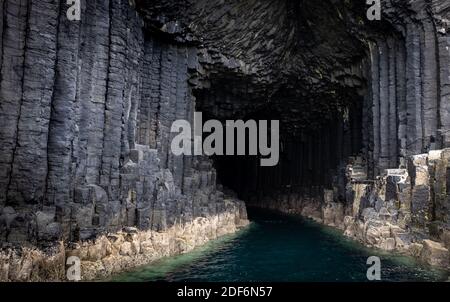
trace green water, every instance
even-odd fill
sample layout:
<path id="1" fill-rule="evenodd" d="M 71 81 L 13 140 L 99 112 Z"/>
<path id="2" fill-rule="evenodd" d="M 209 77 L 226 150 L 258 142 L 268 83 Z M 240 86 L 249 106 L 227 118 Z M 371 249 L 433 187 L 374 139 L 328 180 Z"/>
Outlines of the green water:
<path id="1" fill-rule="evenodd" d="M 185 281 L 192 282 L 213 281 L 217 282 L 260 281 L 287 282 L 310 281 L 316 282 L 327 281 L 367 281 L 366 273 L 368 267 L 366 263 L 368 256 L 378 256 L 381 260 L 381 277 L 383 281 L 448 281 L 448 273 L 419 265 L 410 257 L 394 256 L 375 250 L 368 249 L 342 236 L 339 232 L 304 219 L 275 214 L 262 211 L 251 212 L 251 225 L 237 234 L 226 236 L 194 251 L 180 256 L 164 259 L 133 271 L 116 276 L 110 281 Z"/>

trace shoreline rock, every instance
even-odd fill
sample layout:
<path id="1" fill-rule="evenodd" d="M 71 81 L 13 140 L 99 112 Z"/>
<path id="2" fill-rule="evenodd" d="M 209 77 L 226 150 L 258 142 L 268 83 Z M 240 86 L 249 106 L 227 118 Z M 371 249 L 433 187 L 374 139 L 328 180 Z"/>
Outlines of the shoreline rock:
<path id="1" fill-rule="evenodd" d="M 183 225 L 177 224 L 162 232 L 152 231 L 141 231 L 133 227 L 126 227 L 116 233 L 109 233 L 91 241 L 67 244 L 60 242 L 58 246 L 46 252 L 37 248 L 7 249 L 0 250 L 0 282 L 15 281 L 67 281 L 65 260 L 72 256 L 78 257 L 81 262 L 81 281 L 90 281 L 107 278 L 112 275 L 145 265 L 164 257 L 173 256 L 189 252 L 198 247 L 210 241 L 225 235 L 234 233 L 250 224 L 245 214 L 240 206 L 235 206 L 234 210 L 208 217 L 199 217 Z"/>
<path id="2" fill-rule="evenodd" d="M 423 263 L 450 271 L 450 228 L 447 222 L 447 210 L 450 193 L 447 188 L 447 172 L 450 155 L 450 149 L 443 149 L 425 154 L 415 155 L 407 160 L 408 169 L 387 169 L 384 175 L 373 181 L 353 177 L 353 168 L 350 163 L 347 167 L 346 194 L 347 200 L 338 200 L 337 194 L 338 188 L 328 189 L 323 189 L 323 196 L 315 198 L 310 197 L 294 200 L 284 197 L 276 201 L 252 205 L 289 214 L 294 214 L 309 218 L 319 223 L 341 230 L 345 236 L 359 242 L 368 247 L 415 257 Z M 279 201 L 289 200 L 289 203 Z"/>

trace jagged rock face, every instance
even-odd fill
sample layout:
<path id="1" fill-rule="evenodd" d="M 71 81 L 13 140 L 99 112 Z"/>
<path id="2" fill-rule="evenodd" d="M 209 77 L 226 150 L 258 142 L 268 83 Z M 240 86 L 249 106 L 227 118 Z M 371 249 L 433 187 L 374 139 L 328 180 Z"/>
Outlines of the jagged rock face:
<path id="1" fill-rule="evenodd" d="M 232 53 L 264 75 L 271 70 L 276 70 L 275 83 L 284 83 L 277 87 L 269 86 L 276 104 L 265 104 L 256 115 L 268 117 L 263 113 L 269 111 L 284 121 L 282 128 L 283 152 L 281 164 L 275 168 L 258 170 L 254 163 L 246 159 L 224 159 L 224 172 L 232 174 L 235 167 L 244 175 L 227 183 L 248 198 L 270 195 L 269 199 L 285 194 L 320 196 L 323 188 L 342 180 L 332 178 L 343 174 L 338 163 L 345 162 L 350 155 L 362 154 L 366 172 L 371 179 L 388 168 L 405 167 L 407 158 L 412 155 L 423 153 L 448 146 L 449 118 L 448 98 L 449 46 L 448 30 L 449 8 L 445 1 L 382 1 L 382 22 L 370 22 L 365 19 L 365 8 L 356 4 L 350 5 L 337 1 L 333 2 L 301 1 L 291 7 L 301 21 L 282 23 L 293 16 L 285 12 L 285 18 L 266 19 L 258 26 L 259 14 L 265 16 L 259 9 L 263 4 L 259 1 L 249 1 L 247 10 L 255 12 L 254 17 L 246 15 L 240 23 L 249 27 L 260 34 L 252 40 L 256 50 L 263 47 L 257 42 L 270 35 L 264 30 L 266 24 L 272 22 L 273 27 L 286 29 L 284 37 L 290 37 L 286 28 L 291 28 L 298 42 L 289 44 L 289 38 L 274 40 L 290 59 L 277 61 L 274 65 L 281 66 L 282 71 L 272 67 L 265 56 L 259 57 L 245 46 L 246 39 L 235 38 L 245 36 L 246 31 L 235 33 L 232 28 L 208 15 L 212 20 L 208 22 L 197 21 L 195 17 L 195 6 L 184 10 L 190 17 L 187 29 L 202 36 L 218 36 L 217 31 L 224 37 L 221 41 L 205 38 L 203 43 Z M 197 95 L 202 109 L 211 112 L 225 102 L 228 106 L 232 97 L 213 86 L 210 90 Z M 212 6 L 222 10 L 224 15 L 232 14 L 234 5 L 232 1 L 228 6 L 217 4 Z M 298 90 L 287 85 L 296 76 Z M 314 75 L 316 69 L 325 75 L 319 79 Z M 169 13 L 164 21 L 173 20 Z M 344 21 L 336 23 L 341 14 Z M 328 20 L 320 19 L 325 12 Z M 340 50 L 338 41 L 342 42 L 343 50 Z M 237 104 L 234 111 L 241 111 Z M 234 43 L 222 43 L 229 40 Z"/>
<path id="2" fill-rule="evenodd" d="M 338 95 L 332 87 L 343 87 L 339 81 L 332 82 L 333 72 L 353 63 L 355 57 L 363 55 L 363 48 L 347 31 L 333 5 L 329 6 L 329 16 L 339 35 L 333 36 L 328 33 L 324 22 L 310 23 L 321 14 L 321 7 L 311 2 L 301 4 L 249 2 L 245 3 L 197 2 L 184 6 L 179 3 L 137 3 L 135 8 L 124 0 L 83 2 L 80 22 L 69 21 L 65 14 L 67 7 L 64 1 L 1 1 L 1 106 L 0 200 L 2 205 L 2 241 L 11 243 L 53 241 L 61 238 L 72 240 L 91 238 L 104 231 L 127 225 L 136 225 L 142 228 L 164 229 L 182 216 L 184 220 L 221 211 L 221 196 L 215 187 L 215 171 L 207 159 L 174 157 L 169 151 L 171 122 L 181 118 L 191 120 L 195 107 L 220 118 L 240 113 L 236 118 L 262 109 L 277 112 L 294 129 L 318 119 L 308 118 L 336 111 L 346 95 L 355 95 L 352 91 Z M 317 96 L 328 95 L 327 99 L 317 104 L 318 111 L 304 109 L 320 97 L 309 99 L 313 90 Z M 182 23 L 174 23 L 164 15 L 169 11 Z M 299 22 L 298 15 L 310 17 Z M 302 94 L 305 101 L 294 101 Z M 286 110 L 293 102 L 297 108 Z M 223 98 L 230 101 L 222 108 Z M 339 5 L 345 13 L 347 7 Z M 225 25 L 227 18 L 232 24 Z"/>
<path id="3" fill-rule="evenodd" d="M 199 217 L 211 217 L 237 209 L 245 217 L 245 209 L 241 202 L 226 198 L 216 187 L 216 172 L 207 158 L 176 157 L 169 151 L 171 139 L 170 126 L 175 119 L 192 120 L 194 105 L 192 93 L 188 81 L 190 69 L 194 69 L 198 56 L 196 48 L 160 39 L 145 31 L 143 20 L 126 0 L 96 1 L 83 1 L 80 22 L 68 21 L 66 1 L 1 1 L 2 17 L 1 54 L 0 165 L 0 235 L 2 245 L 53 244 L 58 240 L 73 241 L 93 239 L 100 234 L 127 226 L 136 226 L 143 230 L 163 231 L 178 223 L 188 223 Z"/>
<path id="4" fill-rule="evenodd" d="M 315 127 L 331 117 L 338 106 L 344 107 L 356 99 L 359 91 L 364 89 L 364 76 L 361 68 L 357 67 L 365 55 L 364 44 L 354 33 L 358 20 L 362 20 L 365 13 L 364 4 L 326 1 L 272 1 L 200 1 L 136 1 L 138 9 L 143 12 L 146 23 L 150 30 L 162 31 L 176 39 L 197 45 L 216 59 L 213 65 L 205 68 L 215 70 L 206 77 L 211 88 L 206 93 L 209 98 L 224 98 L 220 92 L 233 91 L 227 98 L 235 98 L 234 104 L 243 114 L 261 107 L 266 110 L 268 106 L 280 113 L 280 118 L 285 121 L 285 126 L 292 130 Z M 307 109 L 312 106 L 319 108 L 315 111 Z M 355 89 L 346 89 L 350 86 Z"/>
<path id="5" fill-rule="evenodd" d="M 400 1 L 386 3 L 386 16 L 396 30 L 388 35 L 375 37 L 370 44 L 371 62 L 372 70 L 370 80 L 372 88 L 371 98 L 373 121 L 372 153 L 373 164 L 376 171 L 381 171 L 385 168 L 398 166 L 399 161 L 404 164 L 404 159 L 409 156 L 448 146 L 449 142 L 448 136 L 449 126 L 448 73 L 449 39 L 447 34 L 449 13 L 449 5 L 444 1 L 411 1 L 407 4 Z"/>
<path id="6" fill-rule="evenodd" d="M 450 146 L 449 3 L 443 0 L 382 1 L 382 22 L 367 22 L 365 1 L 270 1 L 195 1 L 135 0 L 82 1 L 81 21 L 69 21 L 66 16 L 67 5 L 65 0 L 0 0 L 0 7 L 0 238 L 2 245 L 53 244 L 58 240 L 83 241 L 127 226 L 161 233 L 179 224 L 188 224 L 202 217 L 211 220 L 229 213 L 245 221 L 245 206 L 237 198 L 224 196 L 217 180 L 235 191 L 249 203 L 259 206 L 309 204 L 298 211 L 310 215 L 322 211 L 324 189 L 334 189 L 333 201 L 341 204 L 350 202 L 347 164 L 350 159 L 361 180 L 373 179 L 387 168 L 406 167 L 409 156 Z M 258 157 L 234 158 L 176 157 L 170 151 L 171 123 L 179 118 L 193 122 L 194 110 L 202 110 L 207 117 L 221 119 L 232 118 L 281 119 L 281 153 L 279 166 L 260 169 Z M 434 220 L 448 224 L 448 203 L 445 197 L 430 205 L 430 188 L 419 168 L 416 172 L 410 207 L 414 223 L 424 229 Z M 344 205 L 325 206 L 326 220 L 335 225 L 346 215 Z M 442 179 L 447 170 L 441 165 L 438 170 Z M 427 254 L 437 249 L 430 243 Z"/>

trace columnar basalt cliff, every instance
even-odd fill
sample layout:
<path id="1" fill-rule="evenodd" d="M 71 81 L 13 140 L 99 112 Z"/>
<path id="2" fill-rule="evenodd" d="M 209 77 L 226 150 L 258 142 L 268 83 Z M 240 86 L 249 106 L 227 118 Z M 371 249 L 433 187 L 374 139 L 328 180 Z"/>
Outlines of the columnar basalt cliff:
<path id="1" fill-rule="evenodd" d="M 70 21 L 66 14 L 68 7 L 65 0 L 0 0 L 0 280 L 65 280 L 65 259 L 77 255 L 81 260 L 84 280 L 105 276 L 170 255 L 180 254 L 219 236 L 233 232 L 248 223 L 245 204 L 305 215 L 344 230 L 346 234 L 374 247 L 409 253 L 444 268 L 449 263 L 450 197 L 449 181 L 450 115 L 450 2 L 443 0 L 382 0 L 382 21 L 367 21 L 365 1 L 303 0 L 299 1 L 143 0 L 81 0 L 81 21 Z M 258 157 L 174 156 L 170 150 L 172 122 L 181 118 L 192 122 L 196 110 L 214 119 L 279 119 L 281 123 L 281 158 L 276 167 L 260 167 Z"/>
<path id="2" fill-rule="evenodd" d="M 68 21 L 66 1 L 2 1 L 1 110 L 1 130 L 0 237 L 4 252 L 0 258 L 1 280 L 64 280 L 65 258 L 71 255 L 79 255 L 82 262 L 82 275 L 85 280 L 112 273 L 165 256 L 185 252 L 211 239 L 233 232 L 247 223 L 245 207 L 241 201 L 226 196 L 216 187 L 216 173 L 209 158 L 175 157 L 170 151 L 170 125 L 176 119 L 192 120 L 195 104 L 189 78 L 195 76 L 199 54 L 195 47 L 162 38 L 145 31 L 143 20 L 126 0 L 100 1 L 83 1 L 80 22 Z"/>

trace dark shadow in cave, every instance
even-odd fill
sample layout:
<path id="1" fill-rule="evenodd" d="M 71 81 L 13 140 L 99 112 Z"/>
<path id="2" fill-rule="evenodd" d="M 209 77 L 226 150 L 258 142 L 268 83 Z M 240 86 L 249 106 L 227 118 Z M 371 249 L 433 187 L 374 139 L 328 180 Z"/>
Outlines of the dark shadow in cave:
<path id="1" fill-rule="evenodd" d="M 273 167 L 261 167 L 260 162 L 260 156 L 212 156 L 214 166 L 217 171 L 217 183 L 222 185 L 225 193 L 235 195 L 249 206 L 265 207 L 263 205 L 275 201 L 288 201 L 292 199 L 313 198 L 320 201 L 323 197 L 323 189 L 330 189 L 334 186 L 340 188 L 336 199 L 345 202 L 345 168 L 348 158 L 359 158 L 365 152 L 363 148 L 362 123 L 362 100 L 356 97 L 349 108 L 340 109 L 326 117 L 320 114 L 315 117 L 324 119 L 312 124 L 298 120 L 290 120 L 293 112 L 295 116 L 295 109 L 287 116 L 281 113 L 277 104 L 269 103 L 259 103 L 249 100 L 242 102 L 246 104 L 254 104 L 240 111 L 228 103 L 211 103 L 211 99 L 218 99 L 213 94 L 225 94 L 220 89 L 216 90 L 212 87 L 209 91 L 196 92 L 196 97 L 198 102 L 197 111 L 203 111 L 203 122 L 209 119 L 218 119 L 224 124 L 227 119 L 235 120 L 240 119 L 244 121 L 252 120 L 280 120 L 280 145 L 279 164 Z M 300 115 L 313 115 L 303 111 Z M 246 150 L 248 151 L 248 131 Z"/>

